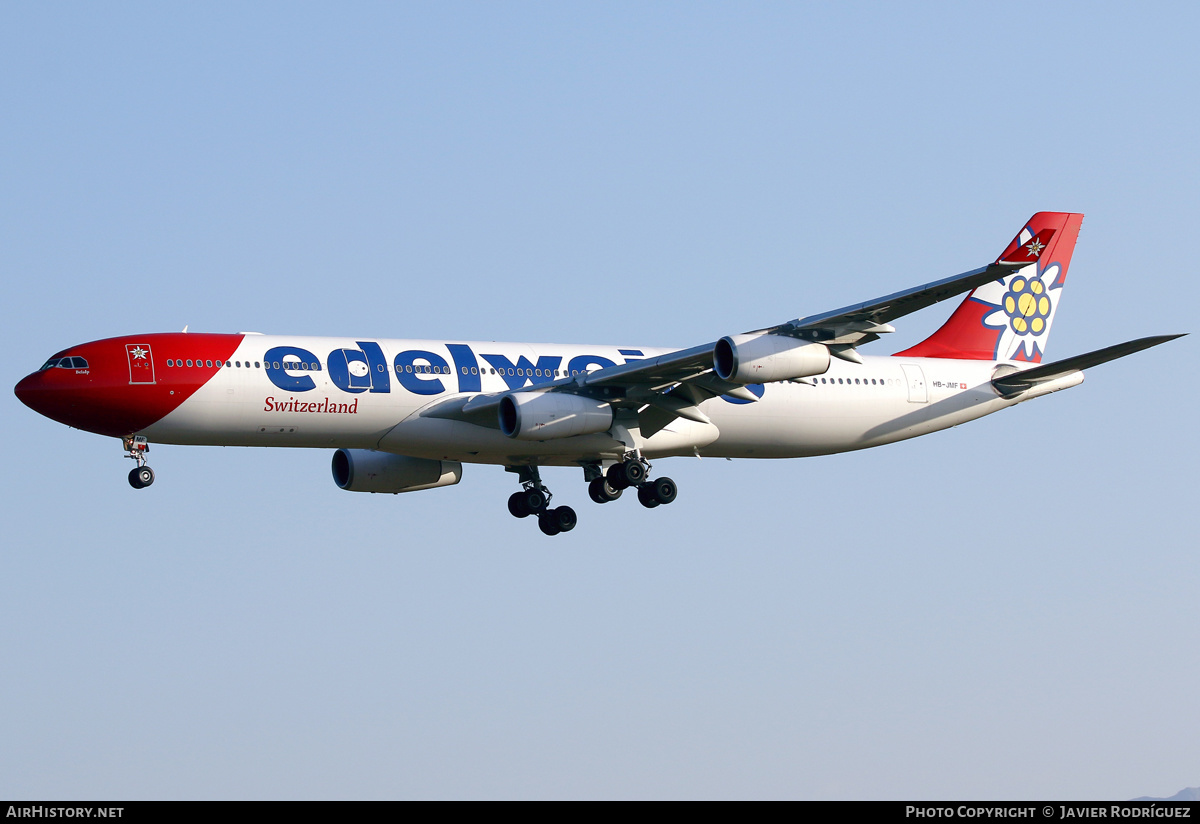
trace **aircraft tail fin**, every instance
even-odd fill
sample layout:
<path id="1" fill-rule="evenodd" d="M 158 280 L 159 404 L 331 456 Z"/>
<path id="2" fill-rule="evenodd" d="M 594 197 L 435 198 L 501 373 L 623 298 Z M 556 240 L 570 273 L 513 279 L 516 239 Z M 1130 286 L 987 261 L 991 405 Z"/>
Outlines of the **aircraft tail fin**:
<path id="1" fill-rule="evenodd" d="M 1020 266 L 1010 274 L 973 290 L 943 326 L 921 343 L 901 352 L 897 356 L 1041 362 L 1082 221 L 1084 215 L 1075 213 L 1039 212 L 1031 217 L 997 259 L 997 263 Z"/>

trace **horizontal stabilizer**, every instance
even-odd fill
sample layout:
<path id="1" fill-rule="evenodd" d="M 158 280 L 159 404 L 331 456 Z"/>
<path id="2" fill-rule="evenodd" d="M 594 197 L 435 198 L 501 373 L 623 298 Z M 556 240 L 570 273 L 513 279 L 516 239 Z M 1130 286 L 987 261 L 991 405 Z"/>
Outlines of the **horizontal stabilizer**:
<path id="1" fill-rule="evenodd" d="M 1038 384 L 1049 381 L 1144 350 L 1183 336 L 1183 334 L 1147 337 L 1115 345 L 1099 350 L 1002 376 L 993 380 L 992 384 L 1001 395 L 1006 396 L 1017 394 Z"/>

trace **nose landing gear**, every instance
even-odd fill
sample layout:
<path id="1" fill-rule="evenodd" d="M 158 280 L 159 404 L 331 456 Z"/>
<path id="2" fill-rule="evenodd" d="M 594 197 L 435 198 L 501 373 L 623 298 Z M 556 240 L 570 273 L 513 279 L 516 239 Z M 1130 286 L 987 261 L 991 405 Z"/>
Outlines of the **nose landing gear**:
<path id="1" fill-rule="evenodd" d="M 122 438 L 123 447 L 127 453 L 125 457 L 133 459 L 137 462 L 137 466 L 128 473 L 128 483 L 135 489 L 140 489 L 150 486 L 154 481 L 155 475 L 152 469 L 146 465 L 145 455 L 149 450 L 149 445 L 147 439 L 141 435 Z"/>

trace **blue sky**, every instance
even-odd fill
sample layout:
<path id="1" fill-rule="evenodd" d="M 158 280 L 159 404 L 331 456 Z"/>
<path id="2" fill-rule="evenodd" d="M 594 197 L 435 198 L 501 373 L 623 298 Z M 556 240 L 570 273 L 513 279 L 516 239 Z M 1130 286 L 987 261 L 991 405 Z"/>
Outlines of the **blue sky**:
<path id="1" fill-rule="evenodd" d="M 398 497 L 344 494 L 330 482 L 328 452 L 156 446 L 154 488 L 131 491 L 118 443 L 40 419 L 9 395 L 0 412 L 12 439 L 1 498 L 6 528 L 0 575 L 0 796 L 65 798 L 490 797 L 1113 798 L 1168 794 L 1200 782 L 1193 707 L 1200 691 L 1197 533 L 1194 344 L 1190 338 L 1093 370 L 1083 386 L 941 434 L 868 452 L 800 461 L 660 461 L 682 490 L 671 508 L 589 504 L 578 472 L 547 471 L 548 484 L 581 514 L 580 528 L 551 541 L 504 511 L 513 478 L 497 468 L 467 466 L 460 486 Z M 178 330 L 686 345 L 859 301 L 987 263 L 1037 210 L 1087 213 L 1049 353 L 1055 359 L 1147 334 L 1193 331 L 1197 208 L 1196 9 L 1188 4 L 696 4 L 544 4 L 310 5 L 6 4 L 0 11 L 0 277 L 9 386 L 68 344 L 134 332 Z M 882 355 L 922 339 L 949 313 L 934 307 L 864 351 Z"/>

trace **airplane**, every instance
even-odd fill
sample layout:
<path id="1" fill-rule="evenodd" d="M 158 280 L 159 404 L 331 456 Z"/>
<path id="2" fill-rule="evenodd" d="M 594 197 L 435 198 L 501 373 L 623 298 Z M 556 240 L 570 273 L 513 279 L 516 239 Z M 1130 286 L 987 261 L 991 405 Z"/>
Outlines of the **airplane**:
<path id="1" fill-rule="evenodd" d="M 145 460 L 151 444 L 333 448 L 332 473 L 337 487 L 354 492 L 403 493 L 458 484 L 464 463 L 500 465 L 517 475 L 521 488 L 508 498 L 509 513 L 520 518 L 534 516 L 542 532 L 550 536 L 574 529 L 578 518 L 571 506 L 553 506 L 540 467 L 580 466 L 592 501 L 609 504 L 630 489 L 647 509 L 672 503 L 678 488 L 669 477 L 650 478 L 651 460 L 665 457 L 794 458 L 865 449 L 939 431 L 1083 382 L 1083 370 L 1163 343 L 1181 335 L 1145 337 L 1051 363 L 1041 363 L 1084 215 L 1041 211 L 1030 218 L 994 262 L 973 270 L 875 299 L 686 348 L 276 336 L 259 334 L 158 333 L 110 338 L 63 349 L 14 387 L 19 400 L 42 415 L 72 427 L 121 439 L 126 456 L 136 462 L 127 479 L 136 490 L 151 486 L 156 476 Z M 926 340 L 891 356 L 862 356 L 857 348 L 893 331 L 896 319 L 963 293 L 968 295 L 942 327 Z"/>

